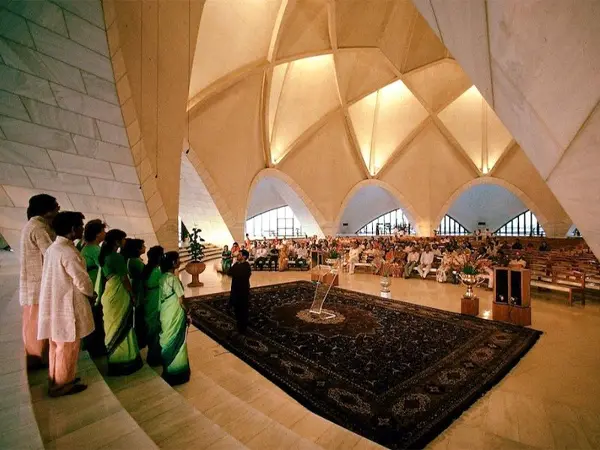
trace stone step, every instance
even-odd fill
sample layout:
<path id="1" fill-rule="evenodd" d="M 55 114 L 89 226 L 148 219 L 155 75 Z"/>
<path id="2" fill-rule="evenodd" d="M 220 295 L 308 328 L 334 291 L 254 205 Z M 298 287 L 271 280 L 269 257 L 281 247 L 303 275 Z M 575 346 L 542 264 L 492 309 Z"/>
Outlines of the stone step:
<path id="1" fill-rule="evenodd" d="M 195 330 L 188 334 L 188 349 L 192 371 L 192 377 L 189 383 L 175 388 L 185 398 L 208 417 L 250 448 L 292 448 L 321 449 L 338 448 L 353 448 L 360 444 L 360 448 L 371 449 L 382 448 L 375 444 L 312 413 L 252 368 L 200 331 Z"/>
<path id="2" fill-rule="evenodd" d="M 176 450 L 197 448 L 210 449 L 246 449 L 243 445 L 217 424 L 199 411 L 163 380 L 154 369 L 145 364 L 140 370 L 129 376 L 115 377 L 109 377 L 105 375 L 106 382 L 118 400 L 147 435 L 159 448 Z M 98 360 L 97 363 L 101 368 L 105 360 Z"/>
<path id="3" fill-rule="evenodd" d="M 111 390 L 87 352 L 81 352 L 78 364 L 78 376 L 89 386 L 86 390 L 76 395 L 57 398 L 52 398 L 47 395 L 48 381 L 48 369 L 29 372 L 29 378 L 32 406 L 45 449 L 77 448 L 96 449 L 130 448 L 159 449 L 155 444 L 126 410 Z M 26 448 L 20 446 L 2 448 Z"/>

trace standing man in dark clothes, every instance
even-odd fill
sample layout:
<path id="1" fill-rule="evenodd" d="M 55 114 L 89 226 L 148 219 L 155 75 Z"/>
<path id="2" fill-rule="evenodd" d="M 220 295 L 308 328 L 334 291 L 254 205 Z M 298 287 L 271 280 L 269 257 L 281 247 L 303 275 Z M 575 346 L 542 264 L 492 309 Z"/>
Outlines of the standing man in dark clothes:
<path id="1" fill-rule="evenodd" d="M 247 260 L 249 256 L 249 252 L 245 249 L 240 251 L 237 257 L 237 262 L 228 271 L 228 275 L 232 277 L 230 300 L 230 304 L 234 309 L 237 322 L 238 332 L 245 333 L 248 324 L 249 306 L 250 284 L 251 268 Z"/>

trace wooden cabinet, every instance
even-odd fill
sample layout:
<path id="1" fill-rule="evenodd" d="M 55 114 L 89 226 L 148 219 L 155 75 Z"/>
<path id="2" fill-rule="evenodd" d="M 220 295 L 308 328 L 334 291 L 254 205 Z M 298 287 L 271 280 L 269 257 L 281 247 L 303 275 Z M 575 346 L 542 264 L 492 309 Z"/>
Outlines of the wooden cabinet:
<path id="1" fill-rule="evenodd" d="M 492 315 L 494 320 L 498 320 L 524 326 L 531 325 L 530 285 L 531 281 L 531 273 L 529 269 L 497 267 L 494 270 L 494 299 L 492 309 Z"/>

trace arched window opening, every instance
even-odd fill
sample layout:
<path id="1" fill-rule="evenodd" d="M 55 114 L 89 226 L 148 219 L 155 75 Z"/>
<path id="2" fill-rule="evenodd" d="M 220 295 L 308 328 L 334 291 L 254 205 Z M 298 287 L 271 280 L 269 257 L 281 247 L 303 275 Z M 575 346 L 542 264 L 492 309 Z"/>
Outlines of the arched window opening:
<path id="1" fill-rule="evenodd" d="M 397 209 L 388 212 L 378 217 L 365 225 L 356 232 L 357 235 L 368 235 L 366 236 L 392 234 L 396 230 L 399 232 L 403 231 L 406 234 L 415 234 L 415 231 L 408 219 L 401 209 Z"/>
<path id="2" fill-rule="evenodd" d="M 454 218 L 446 214 L 442 219 L 438 228 L 436 231 L 436 235 L 456 236 L 460 236 L 469 235 L 470 231 Z"/>
<path id="3" fill-rule="evenodd" d="M 276 208 L 254 216 L 246 221 L 246 232 L 251 239 L 274 238 L 283 238 L 304 237 L 302 225 L 289 206 L 285 206 Z"/>
<path id="4" fill-rule="evenodd" d="M 526 211 L 518 215 L 506 223 L 495 231 L 494 234 L 500 236 L 527 236 L 536 237 L 546 236 L 546 234 L 536 217 L 530 210 L 526 210 Z"/>

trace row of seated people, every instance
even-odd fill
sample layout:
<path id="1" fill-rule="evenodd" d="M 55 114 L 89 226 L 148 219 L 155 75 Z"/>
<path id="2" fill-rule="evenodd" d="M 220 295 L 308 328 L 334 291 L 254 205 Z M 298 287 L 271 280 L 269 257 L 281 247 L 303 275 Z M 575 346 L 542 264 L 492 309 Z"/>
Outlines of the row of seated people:
<path id="1" fill-rule="evenodd" d="M 290 269 L 309 270 L 309 249 L 307 244 L 303 243 L 283 241 L 276 241 L 272 242 L 266 241 L 261 242 L 257 241 L 252 242 L 248 240 L 240 246 L 237 242 L 233 243 L 231 251 L 226 244 L 223 249 L 221 263 L 221 271 L 226 274 L 234 262 L 239 252 L 243 249 L 248 250 L 250 255 L 248 262 L 256 270 L 286 271 Z"/>
<path id="2" fill-rule="evenodd" d="M 250 259 L 256 270 L 277 270 L 282 271 L 297 267 L 308 269 L 315 252 L 324 255 L 324 260 L 333 252 L 338 253 L 344 267 L 351 275 L 360 267 L 373 274 L 407 278 L 414 276 L 435 278 L 439 282 L 459 282 L 453 263 L 457 256 L 468 252 L 489 260 L 491 264 L 481 276 L 488 279 L 488 287 L 493 286 L 493 267 L 510 265 L 531 268 L 533 280 L 539 273 L 548 277 L 551 270 L 579 270 L 586 273 L 586 279 L 593 279 L 600 288 L 600 267 L 595 257 L 581 239 L 553 239 L 551 246 L 546 239 L 534 238 L 507 238 L 471 236 L 457 237 L 439 236 L 428 238 L 396 235 L 392 236 L 356 237 L 337 237 L 298 239 L 285 241 L 273 240 L 251 241 L 248 237 L 242 246 L 234 245 L 233 252 L 245 247 L 250 249 Z M 224 265 L 228 258 L 228 249 L 225 253 Z"/>

